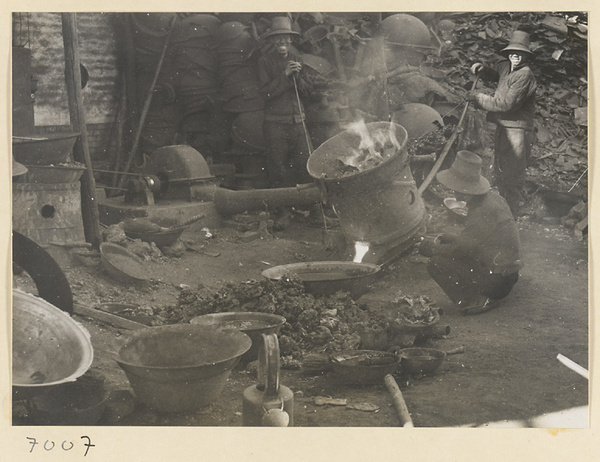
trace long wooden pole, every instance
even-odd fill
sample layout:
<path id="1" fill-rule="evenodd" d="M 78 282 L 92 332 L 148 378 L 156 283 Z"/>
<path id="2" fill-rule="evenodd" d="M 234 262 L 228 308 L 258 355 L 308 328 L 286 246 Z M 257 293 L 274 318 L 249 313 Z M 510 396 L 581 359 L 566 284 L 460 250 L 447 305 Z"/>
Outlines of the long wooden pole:
<path id="1" fill-rule="evenodd" d="M 159 58 L 142 110 L 136 131 L 134 135 L 133 145 L 129 154 L 123 173 L 128 173 L 137 154 L 142 132 L 145 124 L 146 118 L 150 108 L 155 87 L 163 65 L 165 57 L 175 25 L 177 17 L 176 15 L 171 21 Z M 126 176 L 122 175 L 118 183 L 121 187 Z"/>
<path id="2" fill-rule="evenodd" d="M 429 185 L 440 168 L 450 149 L 462 131 L 462 125 L 468 109 L 469 107 L 469 103 L 467 100 L 459 120 L 451 136 L 446 143 L 436 162 L 425 179 L 421 184 L 418 189 L 419 194 L 422 194 Z M 473 87 L 474 90 L 478 82 L 478 77 L 476 77 Z"/>
<path id="3" fill-rule="evenodd" d="M 75 144 L 73 154 L 74 160 L 83 163 L 86 168 L 81 180 L 81 194 L 82 216 L 86 241 L 92 244 L 95 249 L 99 248 L 101 237 L 99 214 L 95 194 L 95 182 L 89 148 L 82 91 L 79 45 L 75 13 L 61 13 L 65 60 L 65 75 L 71 126 L 74 131 L 80 134 L 79 139 Z"/>

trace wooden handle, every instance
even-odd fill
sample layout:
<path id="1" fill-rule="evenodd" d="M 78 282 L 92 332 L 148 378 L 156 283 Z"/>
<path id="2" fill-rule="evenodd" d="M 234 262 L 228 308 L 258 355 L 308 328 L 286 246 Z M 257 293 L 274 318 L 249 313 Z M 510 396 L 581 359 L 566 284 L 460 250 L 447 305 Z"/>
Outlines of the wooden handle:
<path id="1" fill-rule="evenodd" d="M 397 412 L 401 422 L 401 427 L 414 427 L 411 417 L 401 392 L 395 380 L 391 374 L 387 374 L 384 378 L 384 381 L 387 388 L 391 395 L 394 406 Z"/>
<path id="2" fill-rule="evenodd" d="M 461 346 L 445 351 L 446 355 L 448 355 L 461 354 L 465 352 L 465 350 L 464 346 Z"/>
<path id="3" fill-rule="evenodd" d="M 469 103 L 467 100 L 459 120 L 451 136 L 444 147 L 436 162 L 427 176 L 418 189 L 418 193 L 422 194 L 424 190 L 428 187 L 431 182 L 440 168 L 444 160 L 450 149 L 462 131 L 462 125 L 468 109 L 469 107 Z M 474 89 L 478 82 L 479 78 L 477 75 L 472 88 Z"/>

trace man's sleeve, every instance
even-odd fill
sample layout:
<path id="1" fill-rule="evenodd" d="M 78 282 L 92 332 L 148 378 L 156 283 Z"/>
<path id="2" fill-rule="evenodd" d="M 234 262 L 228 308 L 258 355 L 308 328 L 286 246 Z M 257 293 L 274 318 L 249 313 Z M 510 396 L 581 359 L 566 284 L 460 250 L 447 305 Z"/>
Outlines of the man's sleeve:
<path id="1" fill-rule="evenodd" d="M 517 109 L 522 105 L 529 92 L 530 84 L 530 78 L 526 73 L 513 78 L 509 84 L 508 89 L 505 93 L 497 94 L 492 96 L 483 94 L 476 94 L 476 102 L 479 107 L 485 110 L 493 112 L 506 112 Z"/>

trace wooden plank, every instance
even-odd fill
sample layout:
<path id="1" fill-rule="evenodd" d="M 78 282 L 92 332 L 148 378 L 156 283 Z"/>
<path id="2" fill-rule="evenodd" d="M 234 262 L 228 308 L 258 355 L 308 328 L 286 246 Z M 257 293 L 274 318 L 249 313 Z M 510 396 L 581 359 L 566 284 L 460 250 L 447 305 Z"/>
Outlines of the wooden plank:
<path id="1" fill-rule="evenodd" d="M 73 307 L 74 308 L 73 312 L 78 315 L 104 322 L 120 328 L 134 330 L 148 327 L 146 325 L 99 310 L 86 307 L 80 304 L 75 303 Z"/>

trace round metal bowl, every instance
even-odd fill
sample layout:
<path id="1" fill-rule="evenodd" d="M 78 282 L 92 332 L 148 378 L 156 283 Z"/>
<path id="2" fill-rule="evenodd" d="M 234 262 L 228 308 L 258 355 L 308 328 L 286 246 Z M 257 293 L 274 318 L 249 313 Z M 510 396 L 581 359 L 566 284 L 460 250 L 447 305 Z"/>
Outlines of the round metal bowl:
<path id="1" fill-rule="evenodd" d="M 236 329 L 228 329 L 219 327 L 188 324 L 182 324 L 147 328 L 134 331 L 119 351 L 117 362 L 124 371 L 138 400 L 156 411 L 171 413 L 193 412 L 214 402 L 219 396 L 231 372 L 243 354 L 250 348 L 252 343 L 249 337 Z"/>
<path id="2" fill-rule="evenodd" d="M 88 370 L 93 360 L 93 349 L 89 334 L 85 328 L 72 319 L 70 315 L 40 298 L 13 288 L 13 322 L 12 381 L 15 398 L 27 398 L 43 392 L 53 386 L 74 381 Z"/>
<path id="3" fill-rule="evenodd" d="M 445 207 L 451 212 L 452 216 L 460 221 L 465 221 L 468 213 L 468 209 L 466 203 L 467 202 L 457 200 L 453 197 L 446 197 L 443 201 Z"/>
<path id="4" fill-rule="evenodd" d="M 145 267 L 142 260 L 138 256 L 121 246 L 116 244 L 106 242 L 100 244 L 101 264 L 105 271 L 116 280 L 127 284 L 142 285 L 148 284 L 149 278 Z"/>
<path id="5" fill-rule="evenodd" d="M 445 352 L 440 350 L 429 348 L 406 348 L 398 351 L 402 372 L 408 375 L 430 374 L 439 368 L 446 356 Z"/>
<path id="6" fill-rule="evenodd" d="M 394 373 L 400 364 L 400 359 L 396 354 L 388 352 L 375 350 L 352 350 L 334 355 L 331 360 L 334 373 L 340 381 L 351 384 L 365 385 L 368 384 L 383 384 L 385 375 Z"/>
<path id="7" fill-rule="evenodd" d="M 316 262 L 305 262 L 276 266 L 265 270 L 261 273 L 266 279 L 279 280 L 283 277 L 296 277 L 302 281 L 306 291 L 317 296 L 328 296 L 340 291 L 349 292 L 351 297 L 357 298 L 367 292 L 376 279 L 380 266 L 372 264 L 340 261 L 320 261 Z"/>
<path id="8" fill-rule="evenodd" d="M 60 133 L 38 134 L 27 136 L 12 136 L 13 153 L 14 159 L 19 162 L 26 165 L 55 164 L 59 164 L 67 161 L 72 153 L 74 144 L 80 133 Z"/>
<path id="9" fill-rule="evenodd" d="M 28 170 L 27 175 L 28 182 L 34 183 L 51 184 L 56 183 L 63 184 L 76 182 L 80 179 L 86 169 L 85 165 L 75 162 L 56 165 L 26 165 Z"/>
<path id="10" fill-rule="evenodd" d="M 196 317 L 190 320 L 190 324 L 209 326 L 216 326 L 226 328 L 234 328 L 244 333 L 249 336 L 252 342 L 252 347 L 239 359 L 243 364 L 258 359 L 258 353 L 262 340 L 262 334 L 269 334 L 273 333 L 278 334 L 282 327 L 286 321 L 285 317 L 269 313 L 255 312 L 224 312 L 204 315 Z"/>

